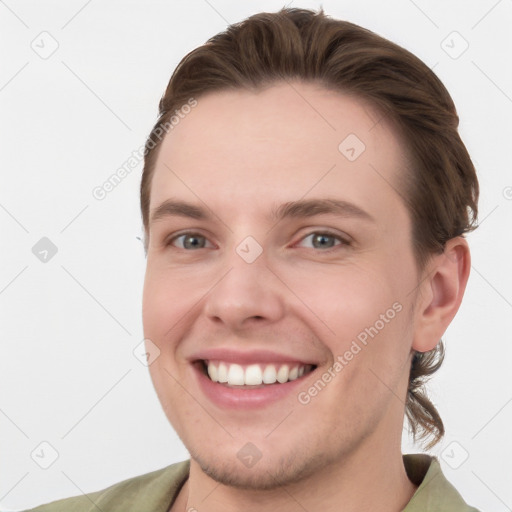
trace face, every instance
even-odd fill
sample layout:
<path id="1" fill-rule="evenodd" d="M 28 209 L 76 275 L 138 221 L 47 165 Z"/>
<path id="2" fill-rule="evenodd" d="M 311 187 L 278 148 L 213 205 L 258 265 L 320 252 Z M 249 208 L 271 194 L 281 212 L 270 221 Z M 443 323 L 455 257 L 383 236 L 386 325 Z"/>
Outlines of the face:
<path id="1" fill-rule="evenodd" d="M 201 471 L 223 483 L 248 488 L 269 488 L 302 479 L 322 468 L 332 467 L 360 454 L 374 452 L 387 445 L 400 446 L 413 331 L 417 277 L 411 242 L 411 220 L 399 192 L 400 175 L 407 171 L 403 146 L 390 125 L 361 100 L 311 84 L 278 84 L 259 92 L 237 91 L 214 93 L 198 98 L 197 104 L 163 140 L 151 186 L 149 239 L 143 301 L 143 325 L 149 353 L 160 354 L 150 366 L 152 380 L 166 414 Z"/>

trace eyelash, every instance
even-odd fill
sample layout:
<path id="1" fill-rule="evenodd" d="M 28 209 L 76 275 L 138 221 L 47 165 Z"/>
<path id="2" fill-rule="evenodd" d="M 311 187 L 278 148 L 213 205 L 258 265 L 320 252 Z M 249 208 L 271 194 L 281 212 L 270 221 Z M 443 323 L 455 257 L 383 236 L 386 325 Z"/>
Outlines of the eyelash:
<path id="1" fill-rule="evenodd" d="M 298 243 L 299 243 L 310 237 L 317 235 L 321 235 L 335 238 L 340 243 L 326 249 L 322 249 L 311 247 L 323 253 L 328 253 L 334 250 L 339 247 L 347 246 L 351 246 L 351 242 L 338 234 L 331 232 L 327 230 L 320 230 L 318 231 L 313 231 L 306 235 L 301 238 Z M 192 236 L 201 237 L 207 240 L 205 236 L 199 233 L 190 231 L 182 233 L 171 238 L 165 243 L 165 246 L 172 246 L 175 241 L 183 237 Z M 179 249 L 186 251 L 194 251 L 194 249 L 188 249 L 177 247 Z"/>

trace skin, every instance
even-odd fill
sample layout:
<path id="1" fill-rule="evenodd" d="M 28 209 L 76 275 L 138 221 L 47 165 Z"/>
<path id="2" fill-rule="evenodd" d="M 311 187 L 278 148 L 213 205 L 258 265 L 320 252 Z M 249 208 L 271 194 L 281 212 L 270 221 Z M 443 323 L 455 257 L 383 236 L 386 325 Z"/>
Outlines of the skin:
<path id="1" fill-rule="evenodd" d="M 165 137 L 152 180 L 150 212 L 169 197 L 210 208 L 212 220 L 198 220 L 172 215 L 150 223 L 143 301 L 144 335 L 160 348 L 160 356 L 149 366 L 152 380 L 166 415 L 192 456 L 190 474 L 171 510 L 275 511 L 316 510 L 366 510 L 399 511 L 406 505 L 417 488 L 408 479 L 402 462 L 401 442 L 408 375 L 413 350 L 426 351 L 435 347 L 458 309 L 469 274 L 470 258 L 466 241 L 460 237 L 448 241 L 444 254 L 433 256 L 422 275 L 418 274 L 411 244 L 411 220 L 399 192 L 400 174 L 407 171 L 407 158 L 402 143 L 393 128 L 363 101 L 310 83 L 277 84 L 256 93 L 242 90 L 212 93 L 198 98 L 198 105 Z M 299 390 L 307 390 L 351 345 L 361 331 L 374 324 L 396 302 L 403 307 L 306 406 L 298 402 L 297 393 L 259 410 L 226 410 L 208 400 L 197 385 L 188 358 L 205 347 L 231 347 L 239 350 L 268 349 L 317 362 L 318 370 L 306 377 Z M 273 207 L 298 199 L 326 199 L 348 200 L 371 215 L 374 221 L 328 214 L 274 221 L 268 217 Z M 364 142 L 366 150 L 351 163 L 337 148 L 351 132 Z M 264 252 L 252 263 L 245 262 L 235 249 L 248 235 L 257 240 Z M 252 468 L 243 466 L 236 454 L 247 442 L 253 443 L 263 456 Z M 184 249 L 183 238 L 168 240 L 187 231 L 195 232 L 202 247 Z M 318 246 L 311 234 L 327 231 L 335 235 L 324 240 L 333 247 Z"/>

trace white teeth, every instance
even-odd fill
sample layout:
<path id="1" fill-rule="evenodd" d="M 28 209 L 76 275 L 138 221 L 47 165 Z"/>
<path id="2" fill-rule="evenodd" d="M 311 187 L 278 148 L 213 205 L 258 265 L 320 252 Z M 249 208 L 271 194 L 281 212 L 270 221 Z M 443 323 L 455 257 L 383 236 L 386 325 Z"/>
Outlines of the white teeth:
<path id="1" fill-rule="evenodd" d="M 218 370 L 216 366 L 214 365 L 208 365 L 207 372 L 208 370 L 208 374 L 211 380 L 215 382 L 218 381 Z"/>
<path id="2" fill-rule="evenodd" d="M 277 373 L 277 381 L 281 383 L 284 383 L 288 381 L 289 371 L 289 369 L 288 365 L 282 365 L 279 369 Z"/>
<path id="3" fill-rule="evenodd" d="M 277 378 L 277 374 L 276 369 L 274 365 L 267 365 L 263 373 L 263 383 L 268 384 L 272 384 L 276 382 Z"/>
<path id="4" fill-rule="evenodd" d="M 256 364 L 254 364 L 247 367 L 245 371 L 245 385 L 258 385 L 262 384 L 262 372 L 260 366 Z"/>
<path id="5" fill-rule="evenodd" d="M 287 364 L 252 364 L 245 367 L 239 364 L 216 361 L 205 361 L 208 375 L 213 382 L 225 383 L 231 386 L 256 386 L 266 384 L 284 383 L 295 380 L 313 369 L 312 365 L 296 365 L 292 367 Z"/>
<path id="6" fill-rule="evenodd" d="M 294 367 L 290 370 L 288 378 L 290 381 L 294 380 L 298 378 L 298 372 L 299 368 L 298 367 Z"/>
<path id="7" fill-rule="evenodd" d="M 244 369 L 240 365 L 236 364 L 231 364 L 229 368 L 228 374 L 228 378 L 227 383 L 230 385 L 245 385 L 244 373 Z"/>
<path id="8" fill-rule="evenodd" d="M 228 368 L 226 364 L 224 363 L 220 363 L 218 367 L 217 377 L 217 381 L 220 383 L 227 383 L 228 381 Z M 207 365 L 210 366 L 210 365 L 211 364 Z"/>

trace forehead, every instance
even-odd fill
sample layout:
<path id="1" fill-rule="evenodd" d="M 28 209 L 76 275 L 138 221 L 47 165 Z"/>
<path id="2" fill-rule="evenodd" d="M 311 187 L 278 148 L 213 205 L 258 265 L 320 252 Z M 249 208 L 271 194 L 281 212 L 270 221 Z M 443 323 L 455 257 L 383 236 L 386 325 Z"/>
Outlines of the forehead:
<path id="1" fill-rule="evenodd" d="M 235 90 L 210 93 L 197 99 L 197 105 L 185 115 L 163 141 L 156 164 L 151 188 L 150 211 L 167 198 L 177 196 L 194 202 L 205 201 L 209 207 L 218 208 L 238 216 L 250 206 L 253 214 L 281 203 L 315 196 L 338 198 L 366 206 L 377 216 L 392 208 L 400 208 L 399 173 L 407 172 L 405 151 L 392 126 L 368 103 L 349 95 L 329 90 L 317 84 L 296 82 L 278 84 L 261 91 Z"/>

